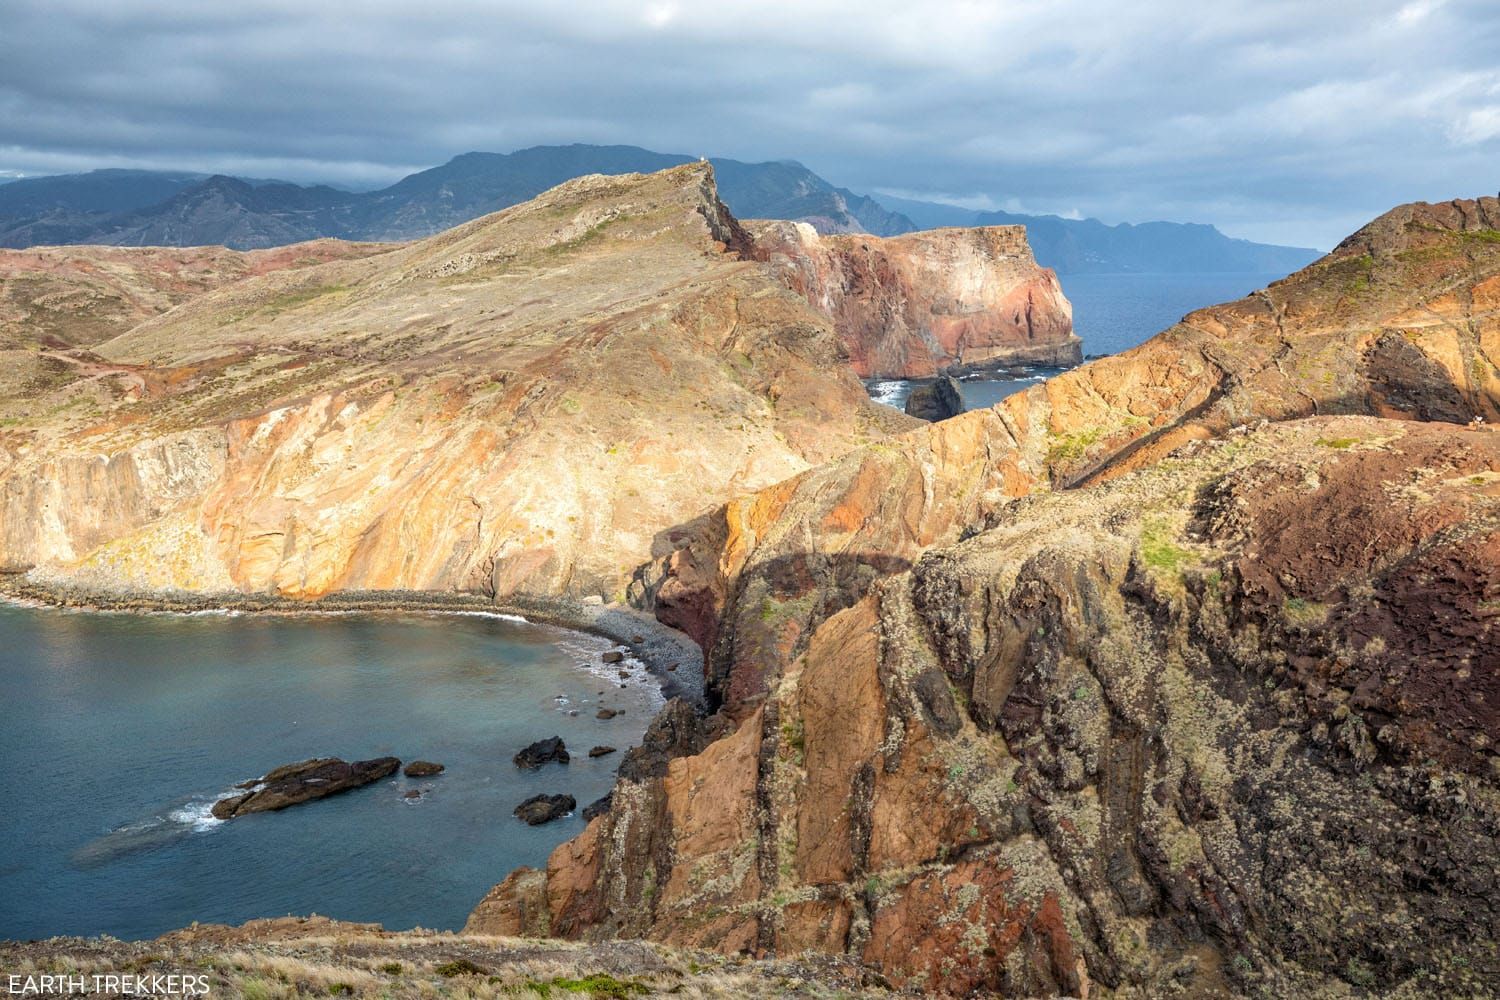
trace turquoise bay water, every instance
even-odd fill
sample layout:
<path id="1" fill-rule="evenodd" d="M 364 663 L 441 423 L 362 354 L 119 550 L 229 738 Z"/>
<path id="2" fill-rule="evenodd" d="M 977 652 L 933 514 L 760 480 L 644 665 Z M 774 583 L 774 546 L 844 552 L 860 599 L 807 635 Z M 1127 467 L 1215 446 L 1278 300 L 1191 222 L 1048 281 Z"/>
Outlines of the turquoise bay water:
<path id="1" fill-rule="evenodd" d="M 532 794 L 566 792 L 582 807 L 608 791 L 623 751 L 635 743 L 661 701 L 659 690 L 637 665 L 626 689 L 598 655 L 613 646 L 603 638 L 490 616 L 395 614 L 300 617 L 88 614 L 0 605 L 0 939 L 105 933 L 128 939 L 147 937 L 197 921 L 236 922 L 257 917 L 313 913 L 394 927 L 458 928 L 483 893 L 518 864 L 540 865 L 554 846 L 584 828 L 578 813 L 543 827 L 528 827 L 510 815 L 516 803 Z M 361 759 L 384 755 L 443 762 L 448 773 L 427 780 L 396 777 L 320 801 L 218 823 L 207 808 L 234 784 L 285 763 L 319 755 Z M 573 762 L 520 773 L 510 758 L 525 743 L 556 734 L 565 738 Z M 595 744 L 615 745 L 622 752 L 590 761 L 586 751 Z M 594 718 L 600 704 L 626 711 L 608 722 Z M 425 792 L 414 804 L 401 796 L 414 787 Z"/>
<path id="2" fill-rule="evenodd" d="M 1073 305 L 1075 332 L 1081 337 L 1085 355 L 1114 354 L 1132 348 L 1179 321 L 1184 315 L 1197 309 L 1238 299 L 1281 278 L 1283 274 L 1131 274 L 1077 274 L 1061 276 L 1062 289 Z M 960 386 L 967 410 L 992 406 L 1005 398 L 1064 370 L 1031 365 L 1011 371 L 964 377 Z M 902 410 L 914 388 L 930 383 L 931 379 L 866 379 L 865 386 L 874 400 Z"/>

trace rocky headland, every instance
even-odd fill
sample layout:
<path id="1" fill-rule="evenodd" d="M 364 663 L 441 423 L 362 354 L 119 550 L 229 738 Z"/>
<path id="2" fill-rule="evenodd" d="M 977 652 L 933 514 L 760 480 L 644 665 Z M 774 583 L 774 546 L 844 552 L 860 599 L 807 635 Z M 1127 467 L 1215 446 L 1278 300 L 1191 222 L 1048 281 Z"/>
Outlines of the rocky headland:
<path id="1" fill-rule="evenodd" d="M 1081 340 L 1072 333 L 1072 310 L 1053 271 L 1036 265 L 1022 226 L 932 230 L 883 239 L 866 235 L 822 235 L 804 222 L 752 222 L 757 253 L 770 263 L 786 284 L 831 318 L 856 373 L 863 377 L 917 377 L 1026 363 L 1066 366 L 1081 363 Z"/>
<path id="2" fill-rule="evenodd" d="M 0 376 L 0 555 L 18 589 L 325 599 L 353 589 L 461 590 L 504 605 L 620 596 L 698 643 L 704 710 L 674 698 L 621 760 L 614 792 L 582 810 L 590 825 L 539 869 L 511 872 L 476 908 L 463 937 L 635 938 L 732 955 L 826 954 L 909 991 L 1084 996 L 1487 996 L 1500 980 L 1500 634 L 1500 368 L 1500 200 L 1405 206 L 1377 219 L 1317 263 L 1243 300 L 1196 312 L 1139 348 L 1085 365 L 988 408 L 926 425 L 869 404 L 849 368 L 971 364 L 1036 339 L 1067 346 L 1060 295 L 1003 228 L 897 238 L 823 237 L 780 223 L 741 226 L 718 203 L 706 165 L 646 176 L 580 179 L 499 215 L 387 253 L 245 278 L 91 346 L 103 372 L 29 355 Z"/>
<path id="3" fill-rule="evenodd" d="M 1241 301 L 1200 311 L 1136 350 L 1088 364 L 1008 400 L 845 455 L 675 530 L 672 551 L 638 573 L 633 599 L 694 636 L 705 650 L 713 718 L 674 725 L 659 768 L 621 775 L 608 810 L 537 872 L 512 875 L 475 912 L 469 930 L 526 925 L 568 938 L 638 937 L 762 955 L 821 950 L 859 956 L 895 981 L 937 991 L 1080 995 L 1483 995 L 1499 981 L 1500 797 L 1497 787 L 1500 562 L 1500 376 L 1500 201 L 1405 206 L 1373 222 L 1315 265 Z"/>

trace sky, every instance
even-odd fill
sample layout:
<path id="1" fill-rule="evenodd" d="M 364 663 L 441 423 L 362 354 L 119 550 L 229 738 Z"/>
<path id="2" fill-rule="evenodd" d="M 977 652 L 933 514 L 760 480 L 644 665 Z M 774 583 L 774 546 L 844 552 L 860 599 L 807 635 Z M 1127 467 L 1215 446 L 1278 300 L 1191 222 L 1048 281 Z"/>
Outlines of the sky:
<path id="1" fill-rule="evenodd" d="M 375 188 L 464 152 L 569 142 L 628 143 L 666 152 L 755 160 L 796 159 L 841 187 L 978 207 L 1139 222 L 1154 219 L 1213 223 L 1233 236 L 1326 249 L 1379 213 L 1402 202 L 1493 194 L 1500 190 L 1500 0 L 990 0 L 971 0 L 540 2 L 456 0 L 241 0 L 6 0 L 0 20 L 0 175 L 63 173 L 108 166 L 183 169 Z"/>

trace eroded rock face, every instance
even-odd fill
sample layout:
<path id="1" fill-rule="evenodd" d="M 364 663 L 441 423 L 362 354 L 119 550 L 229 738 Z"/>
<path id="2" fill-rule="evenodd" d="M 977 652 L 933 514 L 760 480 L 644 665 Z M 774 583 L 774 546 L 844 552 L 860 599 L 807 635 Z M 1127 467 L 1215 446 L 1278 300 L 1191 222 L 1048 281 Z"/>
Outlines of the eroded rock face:
<path id="1" fill-rule="evenodd" d="M 667 551 L 637 573 L 633 599 L 696 638 L 709 653 L 710 680 L 727 711 L 739 716 L 767 692 L 767 682 L 803 649 L 812 624 L 858 599 L 875 579 L 905 569 L 922 551 L 1002 520 L 1008 502 L 1038 490 L 1085 486 L 1144 467 L 1189 442 L 1215 438 L 1256 423 L 1338 412 L 1459 423 L 1500 419 L 1500 239 L 1495 230 L 1461 228 L 1487 217 L 1493 199 L 1438 206 L 1409 206 L 1376 220 L 1323 261 L 1238 302 L 1199 311 L 1136 349 L 1086 364 L 984 410 L 972 411 L 870 448 L 860 449 L 665 533 Z"/>
<path id="2" fill-rule="evenodd" d="M 1500 640 L 1491 606 L 1500 594 L 1500 432 L 1351 416 L 1298 420 L 1206 444 L 1093 489 L 1039 495 L 1014 505 L 1005 522 L 926 556 L 820 624 L 769 693 L 732 733 L 650 775 L 622 779 L 610 809 L 548 862 L 546 889 L 553 934 L 644 936 L 693 946 L 784 953 L 810 948 L 856 954 L 898 982 L 935 991 L 1049 995 L 1123 987 L 1201 995 L 1315 995 L 1343 984 L 1458 993 L 1500 974 L 1491 901 L 1500 887 L 1500 801 L 1494 745 L 1500 731 Z"/>
<path id="3" fill-rule="evenodd" d="M 219 800 L 212 808 L 212 814 L 218 819 L 227 819 L 251 813 L 279 810 L 364 786 L 394 774 L 402 763 L 397 758 L 384 757 L 350 762 L 335 758 L 313 759 L 276 768 L 259 779 L 238 786 L 248 788 L 248 792 Z"/>
<path id="4" fill-rule="evenodd" d="M 644 936 L 724 950 L 786 953 L 809 948 L 858 955 L 899 982 L 932 990 L 1078 995 L 1112 988 L 1141 995 L 1317 995 L 1357 987 L 1410 996 L 1481 993 L 1500 976 L 1493 897 L 1500 884 L 1496 693 L 1500 437 L 1485 428 L 1500 406 L 1491 342 L 1500 331 L 1500 243 L 1482 201 L 1393 212 L 1311 268 L 1241 302 L 1202 311 L 1133 352 L 1087 365 L 1009 400 L 846 455 L 666 533 L 671 550 L 638 574 L 633 595 L 707 649 L 720 734 L 645 773 L 623 774 L 606 811 L 549 859 L 544 884 L 551 934 Z"/>
<path id="5" fill-rule="evenodd" d="M 926 231 L 881 239 L 867 235 L 821 236 L 806 223 L 760 222 L 753 226 L 758 254 L 771 263 L 786 283 L 832 319 L 856 372 L 862 376 L 920 377 L 967 368 L 1024 362 L 1063 365 L 1081 362 L 1080 340 L 1072 333 L 1072 312 L 1053 271 L 1036 265 L 1021 225 Z"/>
<path id="6" fill-rule="evenodd" d="M 695 164 L 654 175 L 580 178 L 523 205 L 405 247 L 261 274 L 191 297 L 172 310 L 61 360 L 30 350 L 15 376 L 0 377 L 0 568 L 33 570 L 35 581 L 104 590 L 250 591 L 313 598 L 336 589 L 435 589 L 617 596 L 662 531 L 743 490 L 760 488 L 911 422 L 871 402 L 841 362 L 832 324 L 752 257 L 750 237 L 718 202 L 708 165 Z"/>

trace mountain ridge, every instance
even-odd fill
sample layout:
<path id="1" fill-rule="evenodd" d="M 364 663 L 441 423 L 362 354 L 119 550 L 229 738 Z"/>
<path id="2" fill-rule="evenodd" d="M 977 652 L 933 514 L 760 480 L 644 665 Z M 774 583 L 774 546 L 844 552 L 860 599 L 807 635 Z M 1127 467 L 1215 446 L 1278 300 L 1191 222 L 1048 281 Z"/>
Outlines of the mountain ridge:
<path id="1" fill-rule="evenodd" d="M 351 192 L 328 186 L 236 178 L 245 188 L 228 189 L 222 175 L 114 170 L 13 180 L 0 189 L 0 246 L 18 248 L 39 245 L 97 243 L 120 245 L 224 245 L 234 249 L 257 249 L 325 237 L 362 241 L 401 241 L 428 236 L 473 218 L 517 204 L 571 178 L 592 173 L 652 172 L 692 162 L 698 157 L 651 151 L 638 146 L 579 144 L 529 147 L 508 153 L 470 151 L 374 191 Z M 1232 240 L 1211 227 L 1200 233 L 1197 224 L 1155 223 L 1109 227 L 1097 221 L 973 212 L 933 203 L 864 195 L 836 186 L 792 158 L 754 163 L 715 157 L 720 195 L 736 217 L 806 221 L 824 235 L 847 233 L 893 236 L 924 229 L 999 224 L 1026 224 L 1038 263 L 1064 274 L 1091 271 L 1216 270 L 1289 273 L 1320 255 L 1317 251 Z M 1181 246 L 1162 263 L 1162 247 Z"/>

